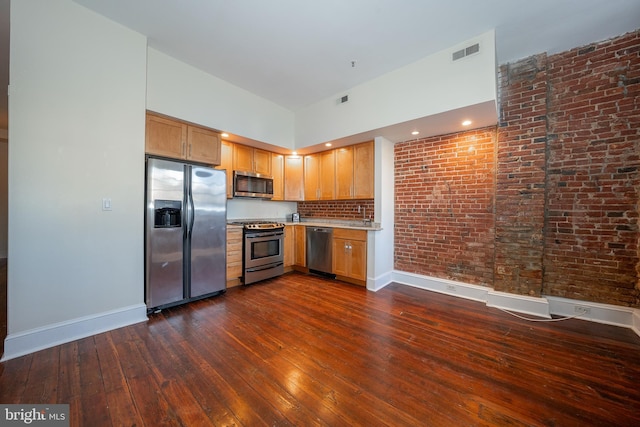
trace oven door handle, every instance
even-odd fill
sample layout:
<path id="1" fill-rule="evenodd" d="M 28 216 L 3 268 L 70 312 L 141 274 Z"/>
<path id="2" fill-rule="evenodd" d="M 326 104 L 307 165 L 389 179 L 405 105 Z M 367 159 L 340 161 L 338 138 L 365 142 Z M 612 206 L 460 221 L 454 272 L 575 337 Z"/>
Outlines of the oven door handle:
<path id="1" fill-rule="evenodd" d="M 277 236 L 281 236 L 285 233 L 281 232 L 274 232 L 270 233 L 265 233 L 247 234 L 244 236 L 248 239 L 260 238 Z"/>
<path id="2" fill-rule="evenodd" d="M 266 270 L 271 269 L 275 267 L 277 267 L 283 264 L 282 262 L 277 262 L 279 263 L 273 263 L 266 265 L 258 267 L 253 268 L 249 268 L 244 271 L 248 272 L 254 272 Z"/>

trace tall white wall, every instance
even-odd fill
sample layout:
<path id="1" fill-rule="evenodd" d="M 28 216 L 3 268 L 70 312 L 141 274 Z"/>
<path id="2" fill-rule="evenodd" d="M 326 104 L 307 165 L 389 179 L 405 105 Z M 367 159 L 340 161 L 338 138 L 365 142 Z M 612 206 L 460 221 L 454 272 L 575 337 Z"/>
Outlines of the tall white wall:
<path id="1" fill-rule="evenodd" d="M 177 60 L 156 50 L 149 48 L 148 56 L 147 109 L 262 142 L 294 150 L 294 113 L 265 99 Z"/>
<path id="2" fill-rule="evenodd" d="M 0 258 L 7 258 L 7 247 L 8 217 L 8 173 L 7 169 L 8 163 L 8 147 L 7 140 L 0 136 Z M 4 131 L 0 131 L 1 134 Z"/>
<path id="3" fill-rule="evenodd" d="M 375 137 L 375 148 L 375 203 L 374 207 L 376 220 L 380 223 L 382 230 L 369 233 L 368 238 L 368 261 L 368 272 L 367 289 L 372 290 L 378 290 L 391 282 L 394 264 L 394 220 L 395 208 L 394 143 L 382 137 Z"/>
<path id="4" fill-rule="evenodd" d="M 475 38 L 432 55 L 314 104 L 296 112 L 296 147 L 301 148 L 412 120 L 482 103 L 496 100 L 496 76 L 495 35 L 493 30 Z M 480 43 L 480 52 L 454 62 L 451 58 L 452 52 L 475 43 Z M 342 95 L 348 95 L 349 101 L 340 105 L 337 101 Z"/>
<path id="5" fill-rule="evenodd" d="M 145 319 L 143 291 L 143 218 L 146 46 L 146 38 L 67 0 L 12 1 L 11 8 L 11 37 L 9 121 L 9 178 L 8 335 L 5 345 L 5 358 L 21 352 L 38 340 L 29 343 L 29 337 L 48 339 L 49 333 L 61 332 L 63 336 L 53 339 L 63 341 L 73 334 L 87 335 L 102 327 L 114 326 L 90 324 L 93 330 L 74 330 L 72 325 L 106 313 L 111 316 L 134 306 L 137 320 Z M 102 197 L 112 198 L 113 211 L 102 211 Z"/>

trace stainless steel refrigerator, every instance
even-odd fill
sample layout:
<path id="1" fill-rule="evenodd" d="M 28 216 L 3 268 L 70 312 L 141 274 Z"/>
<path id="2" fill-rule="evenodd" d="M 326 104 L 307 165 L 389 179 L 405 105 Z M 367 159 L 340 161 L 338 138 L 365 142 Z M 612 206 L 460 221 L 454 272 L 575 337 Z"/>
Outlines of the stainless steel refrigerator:
<path id="1" fill-rule="evenodd" d="M 226 172 L 202 166 L 150 157 L 147 161 L 145 240 L 145 298 L 148 311 L 179 304 L 223 292 L 226 288 Z"/>

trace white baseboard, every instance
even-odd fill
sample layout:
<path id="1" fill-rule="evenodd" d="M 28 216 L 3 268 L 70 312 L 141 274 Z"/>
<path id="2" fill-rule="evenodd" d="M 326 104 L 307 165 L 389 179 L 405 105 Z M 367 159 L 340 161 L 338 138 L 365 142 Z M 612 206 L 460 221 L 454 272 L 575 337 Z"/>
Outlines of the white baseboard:
<path id="1" fill-rule="evenodd" d="M 568 299 L 559 297 L 547 296 L 546 298 L 550 304 L 552 314 L 570 317 L 579 315 L 580 319 L 606 324 L 631 328 L 638 334 L 638 324 L 634 325 L 634 318 L 639 321 L 640 311 L 632 308 L 577 300 Z M 585 308 L 588 313 L 582 314 L 577 308 Z"/>
<path id="2" fill-rule="evenodd" d="M 491 288 L 444 279 L 426 276 L 417 274 L 398 271 L 393 271 L 392 277 L 394 282 L 404 284 L 423 289 L 450 295 L 472 300 L 476 301 L 487 302 L 487 293 L 492 290 Z"/>
<path id="3" fill-rule="evenodd" d="M 8 335 L 5 340 L 4 355 L 0 361 L 5 361 L 47 348 L 136 323 L 147 321 L 146 304 L 138 304 L 118 309 L 70 320 L 18 333 Z"/>
<path id="4" fill-rule="evenodd" d="M 399 283 L 427 290 L 472 300 L 483 302 L 490 307 L 494 307 L 514 312 L 548 318 L 554 315 L 569 317 L 577 317 L 583 320 L 629 328 L 640 337 L 640 309 L 548 296 L 544 296 L 540 298 L 495 291 L 491 288 L 411 273 L 394 270 L 391 276 L 392 282 Z M 587 309 L 587 313 L 581 315 L 578 309 Z M 389 283 L 375 290 L 381 289 Z"/>
<path id="5" fill-rule="evenodd" d="M 392 278 L 392 272 L 390 271 L 374 278 L 367 278 L 367 289 L 374 292 L 380 290 L 393 281 Z"/>
<path id="6" fill-rule="evenodd" d="M 549 303 L 545 298 L 541 298 L 495 291 L 490 290 L 487 295 L 486 306 L 493 307 L 515 312 L 537 316 L 551 319 Z"/>

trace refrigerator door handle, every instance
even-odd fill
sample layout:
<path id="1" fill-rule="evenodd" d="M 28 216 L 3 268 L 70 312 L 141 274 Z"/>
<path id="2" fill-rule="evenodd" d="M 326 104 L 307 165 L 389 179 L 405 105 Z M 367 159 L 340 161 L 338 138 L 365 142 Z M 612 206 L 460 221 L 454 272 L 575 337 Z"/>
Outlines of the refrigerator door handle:
<path id="1" fill-rule="evenodd" d="M 189 238 L 191 237 L 194 225 L 195 219 L 195 207 L 190 187 L 186 196 L 187 197 L 186 204 L 187 210 L 187 214 L 186 231 Z"/>

